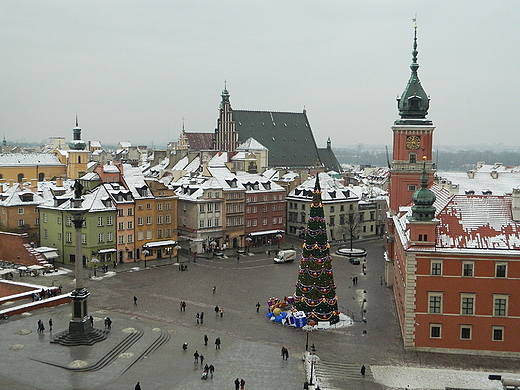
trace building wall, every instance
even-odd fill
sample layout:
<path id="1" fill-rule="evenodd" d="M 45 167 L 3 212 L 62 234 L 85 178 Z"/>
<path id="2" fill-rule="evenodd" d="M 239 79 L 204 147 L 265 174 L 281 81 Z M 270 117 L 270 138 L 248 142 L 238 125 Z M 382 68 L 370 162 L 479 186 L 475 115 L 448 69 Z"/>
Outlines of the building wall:
<path id="1" fill-rule="evenodd" d="M 66 165 L 62 165 L 44 166 L 46 165 L 30 166 L 19 165 L 17 166 L 4 166 L 0 167 L 0 178 L 7 182 L 17 183 L 18 182 L 34 180 L 35 179 L 39 181 L 50 180 L 60 177 L 66 177 L 67 172 Z M 18 179 L 23 178 L 22 181 Z"/>
<path id="2" fill-rule="evenodd" d="M 470 350 L 476 353 L 496 355 L 514 353 L 520 354 L 520 340 L 517 336 L 520 331 L 520 312 L 518 282 L 520 275 L 520 261 L 516 258 L 508 256 L 456 255 L 429 253 L 418 258 L 417 267 L 416 315 L 415 340 L 416 349 L 427 350 L 438 349 L 455 351 Z M 441 295 L 441 313 L 435 314 L 430 313 L 429 293 Z M 506 297 L 507 306 L 504 316 L 496 314 L 494 298 Z M 462 311 L 467 310 L 462 299 L 473 298 L 473 315 Z M 493 341 L 493 332 L 496 327 L 503 328 L 503 340 Z M 496 277 L 497 264 L 506 265 L 506 277 Z M 440 337 L 431 337 L 430 324 L 440 325 Z M 465 262 L 473 265 L 473 276 L 463 276 Z M 432 262 L 441 264 L 441 275 L 432 275 Z M 469 338 L 461 337 L 461 330 L 463 328 L 470 328 Z"/>

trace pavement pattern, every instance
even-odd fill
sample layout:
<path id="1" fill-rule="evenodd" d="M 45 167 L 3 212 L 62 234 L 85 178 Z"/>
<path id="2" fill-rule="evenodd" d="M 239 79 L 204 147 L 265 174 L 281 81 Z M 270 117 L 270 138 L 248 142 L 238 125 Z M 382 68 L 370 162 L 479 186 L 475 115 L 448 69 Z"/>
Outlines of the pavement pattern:
<path id="1" fill-rule="evenodd" d="M 97 278 L 88 271 L 89 312 L 94 318 L 94 327 L 104 328 L 104 317 L 109 316 L 113 322 L 107 340 L 90 347 L 68 347 L 49 343 L 52 334 L 48 328 L 48 318 L 53 319 L 55 333 L 67 329 L 72 309 L 68 304 L 0 320 L 0 387 L 17 390 L 40 389 L 132 389 L 139 380 L 142 389 L 233 389 L 235 377 L 246 381 L 246 389 L 302 389 L 309 376 L 309 366 L 304 364 L 305 349 L 314 344 L 319 361 L 314 368 L 321 389 L 388 389 L 393 388 L 440 389 L 441 377 L 435 384 L 427 380 L 426 370 L 434 371 L 441 368 L 460 371 L 460 378 L 467 378 L 468 369 L 481 377 L 501 372 L 520 373 L 520 362 L 516 359 L 498 359 L 470 356 L 461 357 L 447 354 L 416 353 L 403 350 L 390 289 L 381 283 L 384 272 L 383 245 L 380 240 L 361 243 L 368 251 L 366 263 L 354 265 L 344 258 L 334 256 L 334 276 L 337 287 L 339 309 L 354 320 L 353 325 L 345 328 L 306 332 L 272 323 L 265 315 L 267 298 L 292 295 L 297 277 L 298 263 L 274 264 L 266 248 L 256 248 L 237 261 L 234 255 L 222 258 L 203 256 L 188 265 L 188 271 L 180 271 L 175 257 L 149 262 L 146 269 L 139 263 L 122 264 L 106 273 L 97 272 Z M 69 273 L 38 278 L 37 283 L 63 286 L 64 292 L 74 289 L 73 275 Z M 215 366 L 214 379 L 201 380 L 202 368 L 193 362 L 195 349 L 205 357 L 204 362 Z M 43 334 L 36 333 L 37 319 L 42 319 L 47 326 Z M 282 345 L 289 349 L 290 357 L 286 362 L 279 356 Z M 480 389 L 495 389 L 497 383 L 484 383 Z M 221 350 L 215 349 L 214 341 L 219 336 L 222 341 Z M 205 321 L 197 324 L 196 315 L 203 312 Z M 215 314 L 215 306 L 225 309 L 222 316 Z M 363 378 L 359 371 L 363 364 L 368 368 Z M 186 301 L 186 311 L 180 311 L 180 301 Z M 205 334 L 210 339 L 207 346 L 202 342 Z M 406 374 L 397 380 L 400 367 Z M 189 347 L 185 352 L 181 347 L 186 341 Z M 260 313 L 256 312 L 256 302 L 261 304 Z M 358 284 L 351 283 L 354 276 L 358 276 Z M 298 249 L 300 243 L 296 240 L 293 244 Z M 138 298 L 136 306 L 133 301 L 133 295 Z"/>

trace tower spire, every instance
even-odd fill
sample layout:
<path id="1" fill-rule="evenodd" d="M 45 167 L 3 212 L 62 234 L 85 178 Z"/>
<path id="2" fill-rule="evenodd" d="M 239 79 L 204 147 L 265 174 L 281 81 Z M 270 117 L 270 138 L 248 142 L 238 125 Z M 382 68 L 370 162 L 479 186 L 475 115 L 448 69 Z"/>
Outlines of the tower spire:
<path id="1" fill-rule="evenodd" d="M 414 32 L 412 56 L 412 62 L 410 66 L 411 74 L 407 85 L 403 93 L 400 98 L 397 97 L 399 113 L 402 120 L 411 119 L 425 119 L 429 108 L 429 98 L 422 86 L 418 76 L 419 65 L 417 59 L 418 53 L 417 46 L 417 27 L 416 18 L 414 18 Z"/>

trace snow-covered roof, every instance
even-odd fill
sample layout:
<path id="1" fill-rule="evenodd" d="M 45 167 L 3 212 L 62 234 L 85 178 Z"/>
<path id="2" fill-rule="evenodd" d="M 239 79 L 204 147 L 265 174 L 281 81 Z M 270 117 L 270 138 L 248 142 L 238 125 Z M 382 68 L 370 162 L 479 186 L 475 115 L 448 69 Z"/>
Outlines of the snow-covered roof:
<path id="1" fill-rule="evenodd" d="M 477 165 L 475 169 L 468 172 L 438 172 L 436 175 L 438 183 L 451 186 L 453 191 L 457 191 L 456 185 L 458 188 L 458 194 L 463 194 L 472 191 L 476 194 L 482 194 L 483 191 L 490 190 L 495 195 L 504 195 L 512 192 L 512 190 L 520 185 L 520 167 L 508 167 L 498 164 L 493 165 Z"/>
<path id="2" fill-rule="evenodd" d="M 63 165 L 59 160 L 56 154 L 52 153 L 2 153 L 0 156 L 0 165 L 5 167 L 10 166 L 23 166 L 46 165 L 59 166 Z"/>
<path id="3" fill-rule="evenodd" d="M 338 180 L 332 177 L 326 173 L 322 172 L 319 176 L 320 187 L 322 192 L 322 202 L 340 202 L 348 200 L 353 201 L 360 198 L 352 190 L 350 187 L 346 187 Z M 312 194 L 316 181 L 316 177 L 310 177 L 310 178 L 298 186 L 288 194 L 288 198 L 312 199 Z"/>
<path id="4" fill-rule="evenodd" d="M 448 190 L 442 186 L 434 185 L 430 188 L 436 195 L 437 199 L 434 204 L 436 211 L 437 229 L 435 250 L 472 253 L 501 254 L 511 254 L 511 250 L 520 251 L 520 223 L 512 220 L 512 196 L 482 195 L 450 195 Z M 394 217 L 394 223 L 403 243 L 410 243 L 408 218 L 411 213 L 411 207 L 400 208 L 401 215 Z M 414 246 L 414 250 L 421 250 L 421 247 Z M 430 247 L 422 250 L 432 250 Z"/>
<path id="5" fill-rule="evenodd" d="M 236 151 L 268 151 L 268 149 L 254 138 L 250 137 L 244 142 L 236 148 Z"/>

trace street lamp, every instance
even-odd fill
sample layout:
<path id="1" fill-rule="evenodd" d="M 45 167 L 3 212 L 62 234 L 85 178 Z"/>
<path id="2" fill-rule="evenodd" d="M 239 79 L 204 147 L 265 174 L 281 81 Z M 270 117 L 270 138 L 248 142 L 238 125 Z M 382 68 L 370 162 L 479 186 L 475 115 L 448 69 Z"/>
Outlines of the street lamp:
<path id="1" fill-rule="evenodd" d="M 246 239 L 247 245 L 247 253 L 249 253 L 250 246 L 250 242 L 251 243 L 253 239 L 251 237 L 247 237 Z"/>
<path id="2" fill-rule="evenodd" d="M 309 385 L 313 385 L 314 367 L 315 359 L 315 355 L 316 349 L 313 342 L 313 344 L 311 346 L 311 369 Z"/>
<path id="3" fill-rule="evenodd" d="M 97 272 L 96 274 L 97 268 L 97 266 L 100 261 L 100 260 L 96 258 L 92 258 L 91 261 L 92 264 L 93 262 L 94 273 L 94 277 L 97 277 Z"/>
<path id="4" fill-rule="evenodd" d="M 175 248 L 177 252 L 176 254 L 177 258 L 177 263 L 179 263 L 179 252 L 181 248 L 181 246 L 180 245 L 176 245 Z"/>
<path id="5" fill-rule="evenodd" d="M 280 248 L 280 242 L 282 237 L 283 237 L 281 233 L 282 232 L 277 232 L 279 233 L 275 236 L 277 239 L 277 244 L 279 250 Z"/>
<path id="6" fill-rule="evenodd" d="M 147 257 L 150 254 L 148 250 L 147 249 L 143 249 L 142 253 L 144 257 L 144 266 L 146 269 L 147 265 L 147 261 L 146 263 Z"/>

